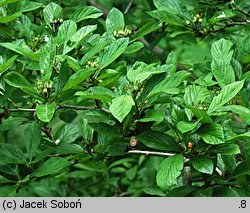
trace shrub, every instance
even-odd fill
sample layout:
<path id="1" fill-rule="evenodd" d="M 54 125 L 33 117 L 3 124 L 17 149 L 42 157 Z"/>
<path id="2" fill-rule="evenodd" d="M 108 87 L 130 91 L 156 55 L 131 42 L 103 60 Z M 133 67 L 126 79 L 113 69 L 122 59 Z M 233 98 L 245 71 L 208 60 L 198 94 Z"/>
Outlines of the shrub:
<path id="1" fill-rule="evenodd" d="M 42 0 L 32 1 L 2 0 L 0 4 L 0 111 L 0 196 L 207 196 L 250 196 L 250 153 L 250 135 L 249 131 L 250 119 L 250 85 L 249 70 L 250 48 L 249 5 L 248 1 L 181 1 L 177 0 L 131 1 L 92 1 L 84 4 L 79 1 L 48 1 Z"/>

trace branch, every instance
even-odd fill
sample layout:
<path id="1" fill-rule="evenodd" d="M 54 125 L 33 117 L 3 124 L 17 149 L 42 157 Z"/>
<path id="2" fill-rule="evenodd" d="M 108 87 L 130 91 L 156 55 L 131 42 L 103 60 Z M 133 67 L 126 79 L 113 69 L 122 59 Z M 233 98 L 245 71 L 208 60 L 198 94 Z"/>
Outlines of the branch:
<path id="1" fill-rule="evenodd" d="M 239 22 L 233 22 L 229 23 L 222 27 L 217 29 L 212 30 L 208 30 L 207 33 L 215 33 L 221 31 L 222 31 L 227 28 L 233 27 L 237 25 L 245 25 L 250 23 L 250 20 L 245 20 L 247 21 Z"/>
<path id="2" fill-rule="evenodd" d="M 107 16 L 109 12 L 110 11 L 105 8 L 105 7 L 98 3 L 94 0 L 89 0 L 89 3 L 94 6 L 103 11 L 103 16 L 106 17 L 107 17 Z"/>
<path id="3" fill-rule="evenodd" d="M 250 17 L 250 13 L 247 12 L 239 8 L 237 8 L 237 12 L 238 11 L 249 17 Z"/>
<path id="4" fill-rule="evenodd" d="M 66 109 L 83 110 L 88 110 L 99 109 L 107 113 L 110 113 L 109 110 L 108 110 L 104 108 L 99 108 L 95 106 L 95 107 L 82 106 L 68 105 L 61 105 L 57 106 L 56 110 L 62 109 Z M 5 109 L 5 108 L 3 109 L 10 113 L 11 112 L 29 112 L 33 113 L 37 110 L 35 109 L 20 108 L 12 109 Z"/>
<path id="5" fill-rule="evenodd" d="M 125 10 L 124 14 L 127 14 L 129 11 L 133 3 L 133 0 L 130 0 L 130 1 Z"/>
<path id="6" fill-rule="evenodd" d="M 129 150 L 128 153 L 131 154 L 140 154 L 148 156 L 148 155 L 159 156 L 163 156 L 168 157 L 176 155 L 173 153 L 159 152 L 155 151 L 151 151 L 135 150 Z M 190 159 L 185 157 L 184 160 L 184 162 L 188 162 Z"/>

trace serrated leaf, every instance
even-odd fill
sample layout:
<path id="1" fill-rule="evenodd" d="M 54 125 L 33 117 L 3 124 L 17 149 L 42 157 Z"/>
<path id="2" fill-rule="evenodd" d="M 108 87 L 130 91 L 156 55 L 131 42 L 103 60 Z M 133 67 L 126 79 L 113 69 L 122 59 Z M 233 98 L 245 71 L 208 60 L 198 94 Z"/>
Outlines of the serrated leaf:
<path id="1" fill-rule="evenodd" d="M 39 105 L 36 106 L 36 112 L 37 116 L 39 119 L 40 120 L 47 123 L 50 122 L 54 115 L 56 109 L 56 105 L 54 102 L 49 104 L 48 103 Z"/>
<path id="2" fill-rule="evenodd" d="M 11 67 L 14 63 L 17 57 L 16 55 L 8 59 L 8 61 L 0 65 L 0 75 Z"/>
<path id="3" fill-rule="evenodd" d="M 0 161 L 4 163 L 15 164 L 25 164 L 26 160 L 25 161 L 25 157 L 21 149 L 20 149 L 16 146 L 11 144 L 1 143 L 0 144 Z"/>
<path id="4" fill-rule="evenodd" d="M 108 31 L 111 35 L 115 31 L 123 30 L 125 25 L 123 14 L 117 9 L 116 8 L 112 8 L 109 13 L 106 19 L 106 23 L 107 33 Z"/>
<path id="5" fill-rule="evenodd" d="M 5 75 L 4 74 L 4 79 L 9 85 L 13 87 L 18 88 L 25 90 L 26 90 L 33 93 L 37 93 L 35 89 L 32 86 L 26 79 L 23 75 L 22 75 L 17 72 L 14 71 L 10 72 Z"/>
<path id="6" fill-rule="evenodd" d="M 156 94 L 159 93 L 175 94 L 176 92 L 176 88 L 177 90 L 179 85 L 180 86 L 186 78 L 187 79 L 190 75 L 190 73 L 186 71 L 180 71 L 175 73 L 171 76 L 169 75 L 154 87 L 150 93 L 150 95 Z"/>
<path id="7" fill-rule="evenodd" d="M 218 96 L 214 97 L 208 109 L 207 113 L 210 114 L 215 111 L 221 107 L 229 101 L 235 96 L 238 94 L 238 93 L 242 88 L 244 84 L 244 79 L 243 81 L 239 81 L 232 83 L 228 85 L 223 88 Z"/>
<path id="8" fill-rule="evenodd" d="M 159 22 L 158 22 L 153 21 L 149 22 L 143 26 L 136 32 L 132 38 L 132 41 L 131 39 L 130 43 L 141 38 L 146 35 L 157 30 L 161 27 L 161 23 Z"/>
<path id="9" fill-rule="evenodd" d="M 35 61 L 39 61 L 39 56 L 35 53 L 25 44 L 23 40 L 18 40 L 18 41 L 10 43 L 0 43 L 0 46 L 2 46 L 15 52 L 32 59 Z"/>
<path id="10" fill-rule="evenodd" d="M 21 16 L 22 16 L 22 13 L 20 12 L 16 12 L 18 13 L 15 13 L 9 16 L 0 16 L 0 23 L 5 24 L 15 20 Z"/>
<path id="11" fill-rule="evenodd" d="M 195 157 L 191 157 L 191 162 L 194 168 L 198 171 L 202 173 L 209 174 L 211 175 L 213 172 L 214 167 L 213 162 L 211 159 L 205 156 L 193 156 Z"/>
<path id="12" fill-rule="evenodd" d="M 76 86 L 86 79 L 95 72 L 95 69 L 91 68 L 86 68 L 88 69 L 84 69 L 80 70 L 74 74 L 70 77 L 67 83 L 63 88 L 62 91 L 65 91 L 70 89 Z"/>
<path id="13" fill-rule="evenodd" d="M 182 171 L 184 164 L 184 159 L 183 155 L 179 154 L 177 154 L 173 156 L 167 158 L 161 162 L 160 167 L 157 173 L 156 178 L 157 185 L 162 189 L 165 190 L 169 189 L 173 184 L 177 177 L 179 177 Z"/>
<path id="14" fill-rule="evenodd" d="M 63 143 L 73 143 L 78 137 L 79 130 L 78 125 L 77 125 L 73 123 L 69 123 L 71 124 L 66 124 L 61 127 L 57 132 L 55 136 L 56 141 L 58 139 L 60 140 L 60 144 Z"/>
<path id="15" fill-rule="evenodd" d="M 168 24 L 174 25 L 177 26 L 183 26 L 185 22 L 183 19 L 182 19 L 177 15 L 173 13 L 169 10 L 165 9 L 166 10 L 155 10 L 147 13 L 154 18 L 155 18 Z"/>
<path id="16" fill-rule="evenodd" d="M 166 65 L 172 66 L 171 67 L 167 72 L 171 75 L 172 75 L 176 72 L 177 66 L 177 56 L 175 52 L 173 51 L 171 51 L 168 55 L 166 61 Z"/>
<path id="17" fill-rule="evenodd" d="M 177 127 L 180 131 L 182 134 L 193 130 L 198 126 L 199 122 L 199 120 L 195 122 L 180 121 L 177 123 Z"/>
<path id="18" fill-rule="evenodd" d="M 218 153 L 222 155 L 235 155 L 240 153 L 240 149 L 238 145 L 236 144 L 230 143 L 228 142 L 224 144 L 221 144 L 217 146 L 212 150 L 214 153 Z"/>
<path id="19" fill-rule="evenodd" d="M 47 4 L 43 10 L 43 14 L 44 18 L 46 24 L 50 26 L 50 21 L 54 20 L 55 19 L 60 18 L 62 11 L 62 7 L 57 4 L 53 2 L 50 2 L 48 5 Z"/>
<path id="20" fill-rule="evenodd" d="M 214 123 L 210 123 L 212 124 L 207 124 L 201 125 L 203 126 L 199 128 L 198 132 L 197 132 L 206 143 L 214 145 L 224 143 L 224 135 L 223 130 L 221 125 Z"/>
<path id="21" fill-rule="evenodd" d="M 82 21 L 82 20 L 91 19 L 91 18 L 94 19 L 99 17 L 103 15 L 103 12 L 99 9 L 93 6 L 85 6 L 83 7 L 82 7 L 75 11 L 72 15 L 71 20 L 75 21 L 76 23 Z"/>
<path id="22" fill-rule="evenodd" d="M 101 101 L 106 101 L 110 102 L 112 99 L 112 98 L 116 97 L 115 93 L 114 92 L 110 90 L 105 87 L 97 86 L 89 88 L 85 91 L 80 91 L 75 94 L 75 95 L 84 97 L 94 99 L 103 100 Z"/>
<path id="23" fill-rule="evenodd" d="M 37 125 L 34 121 L 34 123 L 26 128 L 24 133 L 25 135 L 25 145 L 27 152 L 29 156 L 29 160 L 31 161 L 40 143 L 41 139 L 41 129 L 39 125 Z"/>
<path id="24" fill-rule="evenodd" d="M 60 26 L 58 30 L 57 40 L 59 43 L 63 43 L 68 41 L 76 32 L 77 30 L 77 26 L 75 22 L 71 20 L 67 20 L 63 22 Z"/>
<path id="25" fill-rule="evenodd" d="M 165 151 L 179 151 L 179 148 L 177 142 L 170 136 L 160 132 L 152 131 L 147 131 L 142 133 L 137 136 L 137 139 L 146 146 L 153 149 Z"/>
<path id="26" fill-rule="evenodd" d="M 137 83 L 141 84 L 144 81 L 150 77 L 155 74 L 163 73 L 166 71 L 154 67 L 154 64 L 147 65 L 147 64 L 143 62 L 137 61 L 127 72 L 127 76 L 128 80 L 136 84 Z"/>
<path id="27" fill-rule="evenodd" d="M 131 54 L 132 54 L 138 51 L 144 47 L 144 44 L 141 42 L 134 42 L 127 47 L 125 52 L 123 53 L 128 55 Z"/>
<path id="28" fill-rule="evenodd" d="M 128 115 L 132 108 L 135 104 L 133 99 L 132 96 L 128 95 L 123 95 L 119 97 L 113 99 L 112 102 L 111 106 L 109 108 L 110 111 L 115 118 L 121 122 L 122 122 L 124 118 Z"/>
<path id="29" fill-rule="evenodd" d="M 49 159 L 40 165 L 31 175 L 31 177 L 42 177 L 51 174 L 56 173 L 68 166 L 70 165 L 66 158 L 56 157 Z"/>
<path id="30" fill-rule="evenodd" d="M 110 64 L 123 53 L 126 49 L 128 45 L 129 41 L 129 39 L 127 38 L 121 38 L 111 43 L 100 56 L 100 62 L 99 60 L 100 68 L 101 70 Z"/>

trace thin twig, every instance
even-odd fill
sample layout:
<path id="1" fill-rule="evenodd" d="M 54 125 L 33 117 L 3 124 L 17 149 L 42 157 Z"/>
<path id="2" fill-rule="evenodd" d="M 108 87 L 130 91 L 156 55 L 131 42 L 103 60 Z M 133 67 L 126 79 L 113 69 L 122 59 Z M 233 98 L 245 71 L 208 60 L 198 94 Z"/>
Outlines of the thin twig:
<path id="1" fill-rule="evenodd" d="M 243 25 L 250 24 L 250 20 L 247 20 L 243 22 L 233 22 L 229 23 L 222 27 L 217 29 L 212 30 L 208 30 L 207 33 L 215 33 L 221 31 L 222 31 L 227 28 L 233 27 L 237 25 Z"/>
<path id="2" fill-rule="evenodd" d="M 125 10 L 124 14 L 127 14 L 129 11 L 133 3 L 133 0 L 130 0 L 130 1 Z"/>
<path id="3" fill-rule="evenodd" d="M 98 3 L 94 0 L 89 0 L 89 3 L 94 6 L 103 11 L 103 16 L 106 17 L 107 17 L 107 16 L 109 12 L 105 7 Z"/>
<path id="4" fill-rule="evenodd" d="M 21 108 L 17 108 L 15 109 L 6 109 L 6 111 L 11 112 L 34 112 L 37 110 L 35 109 L 31 109 Z"/>
<path id="5" fill-rule="evenodd" d="M 250 17 L 250 13 L 247 12 L 239 8 L 237 8 L 237 12 L 238 11 L 249 17 Z"/>

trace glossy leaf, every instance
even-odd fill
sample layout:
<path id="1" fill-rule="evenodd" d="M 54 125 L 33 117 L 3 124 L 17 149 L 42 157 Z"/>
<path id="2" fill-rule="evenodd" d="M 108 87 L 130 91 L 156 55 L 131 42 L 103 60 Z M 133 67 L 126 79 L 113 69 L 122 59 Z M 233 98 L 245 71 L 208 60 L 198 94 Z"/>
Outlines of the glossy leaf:
<path id="1" fill-rule="evenodd" d="M 56 173 L 68 166 L 71 164 L 67 161 L 67 159 L 59 157 L 54 157 L 49 159 L 39 166 L 31 175 L 31 177 L 42 177 L 51 174 Z"/>
<path id="2" fill-rule="evenodd" d="M 59 140 L 60 145 L 62 143 L 72 143 L 78 138 L 79 134 L 79 130 L 78 125 L 77 125 L 73 123 L 69 123 L 71 124 L 66 124 L 60 128 L 57 132 L 55 136 L 56 140 Z"/>
<path id="3" fill-rule="evenodd" d="M 193 130 L 198 126 L 199 122 L 200 121 L 193 122 L 179 121 L 177 124 L 177 128 L 179 129 L 181 133 L 185 133 Z"/>
<path id="4" fill-rule="evenodd" d="M 72 20 L 76 22 L 76 23 L 87 19 L 94 19 L 99 17 L 103 15 L 103 12 L 97 8 L 92 6 L 85 6 L 83 7 L 82 7 L 77 10 L 72 14 L 71 19 Z"/>
<path id="5" fill-rule="evenodd" d="M 125 26 L 124 18 L 122 12 L 115 8 L 112 8 L 109 13 L 106 19 L 106 24 L 107 32 L 111 33 L 112 34 L 113 34 L 115 30 L 116 31 L 123 30 Z"/>
<path id="6" fill-rule="evenodd" d="M 198 171 L 202 173 L 208 174 L 212 174 L 213 172 L 214 167 L 213 163 L 211 159 L 205 156 L 196 156 L 191 158 L 191 162 L 194 168 Z"/>
<path id="7" fill-rule="evenodd" d="M 56 109 L 56 105 L 54 102 L 49 104 L 48 103 L 39 105 L 36 106 L 36 112 L 37 116 L 39 119 L 40 120 L 47 123 L 51 121 L 54 115 Z"/>
<path id="8" fill-rule="evenodd" d="M 25 145 L 27 152 L 29 156 L 29 160 L 31 161 L 36 152 L 41 140 L 41 129 L 39 125 L 37 125 L 34 121 L 34 123 L 27 127 L 24 132 L 26 140 L 25 141 Z"/>
<path id="9" fill-rule="evenodd" d="M 173 156 L 167 158 L 161 162 L 160 167 L 157 173 L 156 178 L 157 185 L 162 189 L 165 190 L 169 189 L 173 184 L 177 177 L 179 177 L 183 168 L 184 162 L 184 160 L 183 155 L 179 154 L 177 154 Z"/>
<path id="10" fill-rule="evenodd" d="M 224 143 L 224 135 L 223 130 L 221 125 L 214 123 L 210 123 L 212 124 L 207 124 L 201 125 L 203 126 L 199 128 L 198 133 L 205 142 L 209 144 L 219 144 Z"/>
<path id="11" fill-rule="evenodd" d="M 18 56 L 14 56 L 9 59 L 8 60 L 8 61 L 0 65 L 0 74 L 1 74 L 10 68 L 14 63 L 17 57 Z"/>
<path id="12" fill-rule="evenodd" d="M 170 136 L 160 132 L 152 131 L 147 131 L 142 133 L 137 136 L 137 139 L 146 146 L 153 149 L 165 151 L 178 151 L 179 149 L 177 142 Z"/>
<path id="13" fill-rule="evenodd" d="M 234 97 L 235 97 L 242 88 L 244 84 L 244 81 L 239 81 L 235 82 L 226 86 L 223 88 L 218 96 L 214 97 L 208 109 L 207 113 L 210 114 L 218 109 L 224 105 Z"/>
<path id="14" fill-rule="evenodd" d="M 46 24 L 50 26 L 51 22 L 52 21 L 58 18 L 60 18 L 62 11 L 62 7 L 57 4 L 53 2 L 50 2 L 48 5 L 47 4 L 43 10 L 44 19 Z"/>
<path id="15" fill-rule="evenodd" d="M 100 68 L 102 69 L 109 65 L 110 64 L 123 53 L 126 49 L 129 43 L 128 38 L 121 38 L 111 43 L 105 51 L 100 55 L 100 59 L 99 64 L 100 62 Z"/>
<path id="16" fill-rule="evenodd" d="M 132 108 L 135 104 L 133 99 L 132 96 L 128 95 L 123 95 L 119 97 L 113 99 L 112 102 L 111 106 L 109 108 L 110 111 L 115 118 L 121 122 L 122 122 L 124 118 L 128 115 Z"/>
<path id="17" fill-rule="evenodd" d="M 25 164 L 26 162 L 25 157 L 21 149 L 20 149 L 16 146 L 12 144 L 0 143 L 0 158 L 1 162 L 5 163 L 16 164 Z"/>

